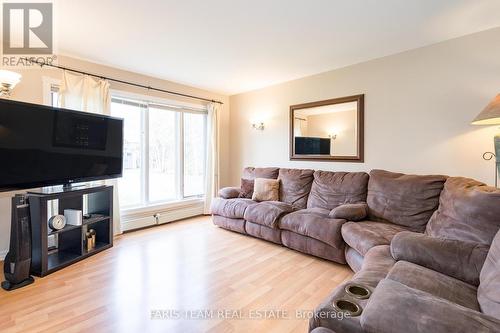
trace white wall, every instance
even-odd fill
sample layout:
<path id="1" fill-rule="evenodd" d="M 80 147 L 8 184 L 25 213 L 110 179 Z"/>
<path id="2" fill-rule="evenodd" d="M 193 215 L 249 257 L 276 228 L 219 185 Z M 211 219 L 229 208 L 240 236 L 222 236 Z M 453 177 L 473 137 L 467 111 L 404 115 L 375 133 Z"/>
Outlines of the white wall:
<path id="1" fill-rule="evenodd" d="M 252 92 L 231 96 L 230 136 L 231 140 L 230 154 L 231 184 L 239 184 L 241 169 L 245 166 L 272 166 L 329 170 L 364 171 L 379 168 L 410 173 L 434 173 L 467 176 L 492 184 L 494 180 L 494 163 L 483 161 L 481 157 L 484 151 L 493 151 L 493 137 L 499 128 L 470 126 L 470 122 L 500 90 L 500 28 L 499 28 L 425 47 L 281 84 Z M 321 162 L 289 161 L 289 106 L 303 103 L 365 93 L 365 163 Z M 265 122 L 265 131 L 252 130 L 250 122 L 261 120 Z"/>
<path id="2" fill-rule="evenodd" d="M 229 183 L 229 164 L 227 157 L 229 156 L 229 98 L 226 96 L 168 81 L 138 74 L 69 57 L 60 56 L 58 59 L 59 64 L 64 66 L 102 75 L 182 93 L 213 99 L 221 100 L 224 104 L 221 116 L 221 185 L 223 186 Z M 34 103 L 43 104 L 43 77 L 47 77 L 60 79 L 62 74 L 62 70 L 46 68 L 42 69 L 38 68 L 32 68 L 24 70 L 13 70 L 23 75 L 21 82 L 16 86 L 11 99 Z M 10 234 L 11 199 L 15 192 L 0 192 L 0 261 L 4 257 L 8 250 Z M 149 91 L 127 85 L 110 82 L 111 89 L 169 99 L 174 99 L 194 103 L 198 103 L 191 99 L 183 99 L 175 97 L 171 95 Z"/>

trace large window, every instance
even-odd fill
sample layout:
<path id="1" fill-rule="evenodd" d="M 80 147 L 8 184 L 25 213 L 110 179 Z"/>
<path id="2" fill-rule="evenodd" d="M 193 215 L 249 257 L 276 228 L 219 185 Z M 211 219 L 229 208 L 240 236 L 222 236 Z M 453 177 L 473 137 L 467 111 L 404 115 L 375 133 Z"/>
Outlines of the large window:
<path id="1" fill-rule="evenodd" d="M 203 195 L 204 189 L 206 122 L 206 111 L 200 110 L 188 109 L 153 103 L 132 100 L 116 97 L 112 97 L 111 110 L 112 115 L 124 119 L 124 164 L 123 177 L 119 180 L 120 202 L 121 207 L 129 208 L 180 200 Z"/>

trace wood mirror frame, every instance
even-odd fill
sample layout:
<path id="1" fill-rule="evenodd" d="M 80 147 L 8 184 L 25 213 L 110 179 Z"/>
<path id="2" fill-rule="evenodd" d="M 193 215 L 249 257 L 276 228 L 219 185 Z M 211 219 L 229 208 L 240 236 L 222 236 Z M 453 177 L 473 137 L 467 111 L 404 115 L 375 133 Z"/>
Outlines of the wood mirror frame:
<path id="1" fill-rule="evenodd" d="M 290 160 L 326 161 L 345 162 L 356 162 L 360 163 L 364 162 L 364 94 L 350 96 L 314 102 L 295 105 L 290 106 L 290 125 L 289 129 L 290 131 L 289 136 Z M 294 145 L 294 120 L 295 122 L 294 111 L 299 110 L 329 105 L 340 104 L 350 102 L 357 102 L 357 154 L 350 156 L 335 156 L 313 155 L 305 155 L 295 154 Z"/>

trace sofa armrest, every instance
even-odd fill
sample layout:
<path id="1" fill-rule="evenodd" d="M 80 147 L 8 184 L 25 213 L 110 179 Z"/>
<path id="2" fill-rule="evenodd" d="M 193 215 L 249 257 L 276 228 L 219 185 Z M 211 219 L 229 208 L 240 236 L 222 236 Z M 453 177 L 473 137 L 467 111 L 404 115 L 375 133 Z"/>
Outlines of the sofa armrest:
<path id="1" fill-rule="evenodd" d="M 366 218 L 368 214 L 368 205 L 365 203 L 357 203 L 353 204 L 344 204 L 337 207 L 332 210 L 329 214 L 330 217 L 338 219 L 344 219 L 350 221 L 360 221 Z"/>
<path id="2" fill-rule="evenodd" d="M 224 187 L 226 188 L 221 188 L 218 192 L 219 197 L 226 199 L 237 198 L 238 198 L 241 192 L 241 189 L 238 187 Z"/>
<path id="3" fill-rule="evenodd" d="M 437 333 L 460 332 L 500 332 L 500 320 L 482 313 L 456 304 L 419 290 L 414 289 L 395 281 L 384 279 L 379 284 L 370 298 L 360 318 L 362 328 L 369 332 L 398 333 L 402 332 L 425 333 L 430 332 Z"/>
<path id="4" fill-rule="evenodd" d="M 479 285 L 479 278 L 480 272 L 486 258 L 489 248 L 487 245 L 471 242 L 431 237 L 418 233 L 404 231 L 399 233 L 392 239 L 391 246 L 391 253 L 394 259 L 408 261 L 455 278 L 476 286 Z"/>

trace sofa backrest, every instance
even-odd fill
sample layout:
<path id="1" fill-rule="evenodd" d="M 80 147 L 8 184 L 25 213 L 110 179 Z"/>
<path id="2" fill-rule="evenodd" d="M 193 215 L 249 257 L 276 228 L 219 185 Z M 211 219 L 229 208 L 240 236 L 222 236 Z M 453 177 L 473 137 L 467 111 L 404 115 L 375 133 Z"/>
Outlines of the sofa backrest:
<path id="1" fill-rule="evenodd" d="M 280 181 L 280 201 L 290 204 L 297 208 L 302 209 L 306 208 L 307 202 L 313 179 L 314 170 L 304 169 L 292 169 L 280 168 L 278 178 Z"/>
<path id="2" fill-rule="evenodd" d="M 432 216 L 426 228 L 426 234 L 430 236 L 447 238 L 475 242 L 490 245 L 495 235 L 500 227 L 500 190 L 475 180 L 461 177 L 450 177 L 446 182 L 440 197 L 440 202 L 438 210 Z"/>
<path id="3" fill-rule="evenodd" d="M 496 233 L 486 259 L 482 268 L 480 276 L 480 283 L 478 289 L 478 301 L 482 312 L 495 318 L 500 319 L 500 231 Z"/>
<path id="4" fill-rule="evenodd" d="M 367 203 L 369 207 L 369 220 L 389 222 L 408 227 L 414 231 L 420 232 L 424 231 L 427 223 L 439 204 L 439 197 L 447 177 L 440 175 L 409 175 L 381 170 L 372 170 L 370 173 L 370 179 L 368 185 Z"/>
<path id="5" fill-rule="evenodd" d="M 350 203 L 366 202 L 367 189 L 369 174 L 362 172 L 342 172 L 314 171 L 314 178 L 307 203 L 307 208 L 322 208 L 331 210 L 343 204 Z"/>
<path id="6" fill-rule="evenodd" d="M 278 178 L 279 168 L 273 167 L 257 168 L 251 167 L 247 167 L 243 169 L 242 178 L 247 179 L 263 178 L 272 179 L 276 179 Z"/>

